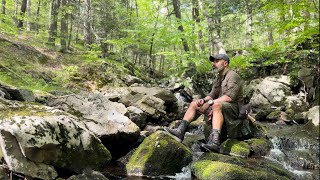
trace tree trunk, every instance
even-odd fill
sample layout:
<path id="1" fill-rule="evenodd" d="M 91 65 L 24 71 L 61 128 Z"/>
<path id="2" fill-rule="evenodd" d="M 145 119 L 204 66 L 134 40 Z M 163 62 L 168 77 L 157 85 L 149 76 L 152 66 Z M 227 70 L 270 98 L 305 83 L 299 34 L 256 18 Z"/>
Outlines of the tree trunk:
<path id="1" fill-rule="evenodd" d="M 273 32 L 272 28 L 269 28 L 268 35 L 268 46 L 273 45 L 274 40 L 273 36 Z"/>
<path id="2" fill-rule="evenodd" d="M 48 44 L 54 46 L 55 46 L 55 40 L 57 36 L 57 26 L 58 16 L 58 12 L 60 5 L 60 0 L 52 0 L 51 9 L 51 15 L 50 20 L 51 18 L 49 33 Z"/>
<path id="3" fill-rule="evenodd" d="M 84 1 L 83 5 L 84 4 L 83 8 L 84 8 L 83 12 L 84 14 L 83 18 L 84 34 L 84 45 L 86 46 L 92 44 L 93 39 L 91 31 L 90 16 L 90 0 L 84 0 Z"/>
<path id="4" fill-rule="evenodd" d="M 60 36 L 60 44 L 61 46 L 60 51 L 62 52 L 66 52 L 67 48 L 66 41 L 68 38 L 68 24 L 67 26 L 68 13 L 66 11 L 67 7 L 68 8 L 67 4 L 67 0 L 61 0 L 61 6 L 63 10 L 63 13 L 61 19 Z"/>
<path id="5" fill-rule="evenodd" d="M 247 41 L 246 41 L 247 43 L 247 47 L 251 48 L 252 46 L 253 41 L 252 34 L 252 6 L 249 1 L 248 3 L 247 1 L 246 5 L 247 10 L 246 15 L 247 13 L 246 22 L 246 33 Z"/>
<path id="6" fill-rule="evenodd" d="M 6 0 L 2 0 L 2 14 L 6 14 Z"/>
<path id="7" fill-rule="evenodd" d="M 35 29 L 38 34 L 39 31 L 39 22 L 40 12 L 41 0 L 38 0 L 38 4 L 37 8 L 36 17 Z"/>
<path id="8" fill-rule="evenodd" d="M 192 16 L 194 21 L 197 26 L 199 25 L 201 20 L 200 21 L 199 4 L 199 0 L 192 0 L 193 9 L 192 10 Z M 203 37 L 202 32 L 200 29 L 198 32 L 198 40 L 199 48 L 200 52 L 204 51 L 204 47 L 205 49 L 203 42 Z"/>
<path id="9" fill-rule="evenodd" d="M 21 8 L 20 12 L 20 16 L 19 18 L 17 27 L 21 29 L 23 28 L 24 19 L 27 6 L 27 0 L 22 0 Z"/>
<path id="10" fill-rule="evenodd" d="M 178 26 L 178 30 L 182 32 L 184 32 L 184 28 L 183 27 L 180 23 L 181 23 L 181 16 L 180 5 L 180 1 L 178 0 L 173 0 L 173 4 L 175 15 L 177 19 L 179 24 L 181 25 Z M 187 42 L 185 38 L 181 38 L 183 45 L 185 51 L 189 51 L 188 43 Z"/>
<path id="11" fill-rule="evenodd" d="M 27 17 L 31 17 L 31 0 L 27 0 L 27 11 L 26 9 L 27 13 Z M 29 19 L 28 21 L 27 19 L 26 26 L 27 31 L 31 31 L 31 25 L 32 25 Z"/>

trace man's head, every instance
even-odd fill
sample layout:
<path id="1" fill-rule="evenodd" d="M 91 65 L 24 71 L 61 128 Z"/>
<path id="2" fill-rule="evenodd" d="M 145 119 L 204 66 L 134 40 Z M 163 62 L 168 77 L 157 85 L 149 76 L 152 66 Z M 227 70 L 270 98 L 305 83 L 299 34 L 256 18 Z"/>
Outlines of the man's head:
<path id="1" fill-rule="evenodd" d="M 209 60 L 212 62 L 212 66 L 216 71 L 220 73 L 221 71 L 222 73 L 224 69 L 228 66 L 230 61 L 229 57 L 225 54 L 217 54 L 213 56 L 210 56 Z"/>

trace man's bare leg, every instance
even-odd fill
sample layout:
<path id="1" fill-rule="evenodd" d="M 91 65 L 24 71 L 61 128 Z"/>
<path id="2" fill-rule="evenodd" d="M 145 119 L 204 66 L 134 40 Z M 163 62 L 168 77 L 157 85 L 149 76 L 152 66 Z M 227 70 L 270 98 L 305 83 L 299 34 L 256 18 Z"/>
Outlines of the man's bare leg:
<path id="1" fill-rule="evenodd" d="M 219 103 L 217 103 L 212 105 L 212 129 L 217 129 L 221 130 L 223 123 L 224 119 L 223 118 L 222 109 L 222 105 Z"/>
<path id="2" fill-rule="evenodd" d="M 197 111 L 201 113 L 205 113 L 205 112 L 209 106 L 207 103 L 206 103 L 199 107 L 198 106 L 194 100 L 193 102 L 191 102 L 183 118 L 183 120 L 184 120 L 190 123 L 191 122 L 193 121 L 196 115 Z"/>

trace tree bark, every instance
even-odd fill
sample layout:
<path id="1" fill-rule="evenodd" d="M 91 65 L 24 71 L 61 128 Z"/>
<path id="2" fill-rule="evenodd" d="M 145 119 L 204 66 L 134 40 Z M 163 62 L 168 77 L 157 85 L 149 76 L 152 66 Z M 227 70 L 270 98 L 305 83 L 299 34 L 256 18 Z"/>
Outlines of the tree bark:
<path id="1" fill-rule="evenodd" d="M 192 12 L 192 16 L 195 23 L 195 25 L 199 25 L 201 21 L 200 19 L 199 6 L 199 0 L 192 0 L 192 6 L 193 4 Z M 204 47 L 205 49 L 203 42 L 203 36 L 201 28 L 197 33 L 198 33 L 198 40 L 199 48 L 200 52 L 204 51 Z"/>
<path id="2" fill-rule="evenodd" d="M 23 0 L 21 5 L 20 14 L 20 18 L 19 16 L 18 20 L 19 18 L 18 23 L 17 27 L 19 28 L 23 28 L 24 18 L 27 6 L 27 0 Z"/>
<path id="3" fill-rule="evenodd" d="M 178 26 L 178 30 L 182 32 L 184 32 L 184 28 L 183 27 L 180 23 L 181 23 L 181 16 L 180 5 L 180 1 L 178 0 L 173 0 L 173 4 L 175 15 L 177 19 L 179 24 L 181 25 Z M 189 47 L 187 42 L 185 38 L 181 38 L 183 45 L 184 49 L 186 52 L 189 51 Z"/>
<path id="4" fill-rule="evenodd" d="M 51 18 L 49 33 L 48 44 L 54 46 L 55 46 L 55 40 L 57 36 L 57 26 L 58 16 L 58 12 L 60 5 L 60 0 L 52 0 L 51 3 L 51 15 L 50 20 Z"/>
<path id="5" fill-rule="evenodd" d="M 91 36 L 93 36 L 91 32 L 90 15 L 90 0 L 84 0 L 84 5 L 83 9 L 84 8 L 83 12 L 84 14 L 83 18 L 84 34 L 84 45 L 86 46 L 92 44 L 93 39 L 92 39 L 93 37 Z"/>
<path id="6" fill-rule="evenodd" d="M 251 48 L 252 46 L 253 41 L 252 34 L 252 7 L 251 3 L 247 1 L 246 4 L 246 10 L 247 8 L 246 15 L 247 13 L 246 22 L 246 36 L 247 47 Z"/>
<path id="7" fill-rule="evenodd" d="M 6 14 L 6 0 L 2 0 L 2 14 Z"/>
<path id="8" fill-rule="evenodd" d="M 31 17 L 31 0 L 27 0 L 27 7 L 26 11 L 27 13 L 27 17 Z M 31 25 L 32 25 L 29 19 L 28 21 L 27 19 L 26 26 L 27 31 L 31 31 Z"/>
<path id="9" fill-rule="evenodd" d="M 38 34 L 39 31 L 39 22 L 40 12 L 41 0 L 38 0 L 37 10 L 36 14 L 36 18 L 35 29 Z"/>
<path id="10" fill-rule="evenodd" d="M 61 19 L 60 36 L 60 44 L 61 46 L 60 51 L 62 52 L 66 52 L 67 48 L 66 41 L 68 38 L 68 25 L 67 23 L 68 15 L 66 11 L 67 7 L 68 8 L 67 4 L 67 0 L 61 0 L 61 5 L 62 9 L 64 9 Z"/>

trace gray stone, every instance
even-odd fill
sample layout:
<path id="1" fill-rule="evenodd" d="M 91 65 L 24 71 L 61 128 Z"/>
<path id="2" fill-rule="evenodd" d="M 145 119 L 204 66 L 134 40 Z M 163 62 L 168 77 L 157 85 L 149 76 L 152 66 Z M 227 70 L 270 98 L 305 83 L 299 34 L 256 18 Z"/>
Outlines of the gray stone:
<path id="1" fill-rule="evenodd" d="M 126 109 L 128 110 L 126 114 L 125 115 L 138 126 L 142 129 L 145 125 L 146 123 L 146 119 L 147 117 L 142 110 L 138 108 L 133 106 L 130 106 Z"/>
<path id="2" fill-rule="evenodd" d="M 312 121 L 312 122 L 315 126 L 319 126 L 319 106 L 316 106 L 312 107 L 310 110 L 309 108 L 308 114 L 307 116 L 310 121 Z"/>

